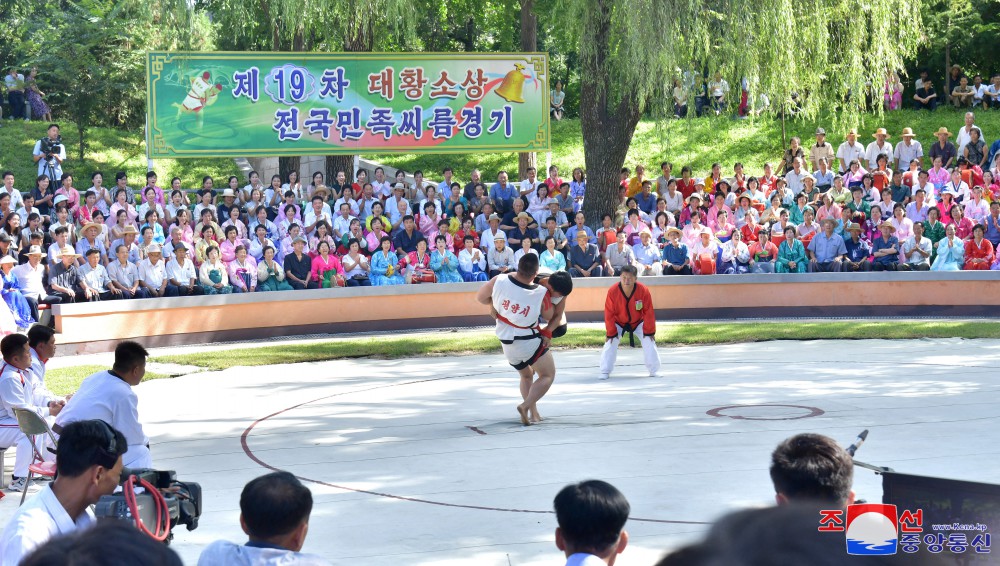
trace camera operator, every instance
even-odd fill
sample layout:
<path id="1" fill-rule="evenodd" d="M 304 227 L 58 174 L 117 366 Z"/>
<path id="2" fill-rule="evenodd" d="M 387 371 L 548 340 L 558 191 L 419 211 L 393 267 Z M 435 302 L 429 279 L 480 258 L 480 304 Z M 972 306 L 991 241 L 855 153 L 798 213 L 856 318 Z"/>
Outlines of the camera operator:
<path id="1" fill-rule="evenodd" d="M 200 556 L 197 566 L 263 566 L 272 565 L 293 566 L 325 566 L 330 563 L 320 557 L 298 553 L 304 543 L 313 502 L 310 490 L 289 472 L 274 472 L 252 479 L 243 489 L 240 500 L 240 524 L 250 540 L 242 546 L 226 541 L 217 541 L 208 546 Z"/>
<path id="2" fill-rule="evenodd" d="M 53 537 L 89 527 L 96 521 L 90 507 L 103 495 L 111 494 L 118 485 L 123 468 L 122 455 L 125 451 L 125 438 L 103 421 L 87 420 L 69 424 L 62 430 L 56 458 L 57 479 L 16 510 L 0 536 L 0 566 L 16 566 L 27 554 Z"/>
<path id="3" fill-rule="evenodd" d="M 47 137 L 39 139 L 34 146 L 33 153 L 33 159 L 38 165 L 38 175 L 46 175 L 53 181 L 61 178 L 63 173 L 61 165 L 66 160 L 66 151 L 60 135 L 60 128 L 58 124 L 50 124 L 47 130 Z"/>
<path id="4" fill-rule="evenodd" d="M 148 441 L 138 417 L 138 400 L 133 388 L 141 382 L 145 372 L 147 352 L 139 343 L 124 340 L 115 348 L 115 360 L 112 369 L 93 374 L 84 379 L 79 389 L 69 400 L 57 417 L 53 430 L 58 434 L 62 434 L 61 429 L 72 422 L 91 419 L 99 419 L 109 423 L 122 433 L 126 439 L 127 449 L 124 455 L 125 466 L 131 468 L 153 468 Z"/>

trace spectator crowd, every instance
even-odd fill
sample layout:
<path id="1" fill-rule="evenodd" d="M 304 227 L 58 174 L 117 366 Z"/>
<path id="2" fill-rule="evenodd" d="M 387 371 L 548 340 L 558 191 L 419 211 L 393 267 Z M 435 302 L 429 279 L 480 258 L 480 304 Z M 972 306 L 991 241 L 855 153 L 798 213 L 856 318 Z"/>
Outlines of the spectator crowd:
<path id="1" fill-rule="evenodd" d="M 582 277 L 617 276 L 625 265 L 634 265 L 641 276 L 719 274 L 1000 269 L 995 250 L 1000 241 L 1000 139 L 988 144 L 971 111 L 956 134 L 941 126 L 927 150 L 909 127 L 896 134 L 881 128 L 870 134 L 851 129 L 835 147 L 821 127 L 807 145 L 795 136 L 777 163 L 766 163 L 756 176 L 736 162 L 727 175 L 718 162 L 702 178 L 690 167 L 661 162 L 659 176 L 648 175 L 643 164 L 621 170 L 617 209 L 600 219 L 587 218 L 582 211 L 587 192 L 586 172 L 577 167 L 564 179 L 555 165 L 541 179 L 533 168 L 518 182 L 503 170 L 489 183 L 477 169 L 461 180 L 447 167 L 440 182 L 428 182 L 420 171 L 388 177 L 382 167 L 358 171 L 352 180 L 341 170 L 332 180 L 317 172 L 305 181 L 295 172 L 266 180 L 252 171 L 245 182 L 234 175 L 220 183 L 206 175 L 197 190 L 188 190 L 176 176 L 164 187 L 153 170 L 136 182 L 125 173 L 90 172 L 82 190 L 73 174 L 62 170 L 65 153 L 54 124 L 33 151 L 39 169 L 32 188 L 23 187 L 10 171 L 4 172 L 0 195 L 0 272 L 6 309 L 0 309 L 0 328 L 10 332 L 38 321 L 39 305 L 68 302 L 345 287 L 482 281 L 514 269 L 522 254 L 537 254 L 543 268 Z"/>

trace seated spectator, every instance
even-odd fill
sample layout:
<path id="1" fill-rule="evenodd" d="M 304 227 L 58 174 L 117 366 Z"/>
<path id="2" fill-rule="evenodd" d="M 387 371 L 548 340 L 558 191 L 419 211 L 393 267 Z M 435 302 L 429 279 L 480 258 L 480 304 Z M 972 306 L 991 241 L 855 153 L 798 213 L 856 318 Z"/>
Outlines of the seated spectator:
<path id="1" fill-rule="evenodd" d="M 415 251 L 408 254 L 400 259 L 400 268 L 405 269 L 404 278 L 408 284 L 433 283 L 437 281 L 436 276 L 430 266 L 430 255 L 427 250 L 428 246 L 426 239 L 417 243 Z"/>
<path id="2" fill-rule="evenodd" d="M 160 247 L 154 243 L 146 247 L 147 258 L 141 261 L 138 267 L 138 273 L 140 285 L 147 290 L 151 298 L 166 297 L 175 297 L 178 293 L 178 288 L 170 284 L 166 272 L 166 266 L 162 258 L 162 253 Z"/>
<path id="3" fill-rule="evenodd" d="M 981 224 L 977 224 L 973 230 L 973 237 L 968 240 L 965 244 L 964 263 L 964 270 L 989 270 L 995 259 L 994 255 L 995 251 L 993 246 L 989 241 L 985 239 L 985 227 Z"/>
<path id="4" fill-rule="evenodd" d="M 841 272 L 841 260 L 846 251 L 846 247 L 843 238 L 839 235 L 834 233 L 835 222 L 828 217 L 822 224 L 823 231 L 814 235 L 807 248 L 810 254 L 809 272 Z"/>
<path id="5" fill-rule="evenodd" d="M 368 286 L 372 285 L 369 274 L 371 269 L 367 258 L 362 252 L 359 239 L 351 238 L 347 244 L 347 253 L 341 257 L 341 263 L 344 270 L 345 283 L 347 287 Z"/>
<path id="6" fill-rule="evenodd" d="M 10 256 L 6 255 L 0 258 L 0 282 L 3 301 L 13 317 L 15 324 L 15 328 L 27 329 L 37 320 L 32 315 L 32 309 L 26 298 L 19 289 L 17 276 L 13 274 L 13 269 L 17 264 L 17 260 Z"/>
<path id="7" fill-rule="evenodd" d="M 874 239 L 872 246 L 872 269 L 875 271 L 896 271 L 898 267 L 900 250 L 899 240 L 893 235 L 896 230 L 891 221 L 885 220 L 879 225 L 880 235 Z"/>
<path id="8" fill-rule="evenodd" d="M 639 234 L 640 242 L 632 246 L 634 263 L 640 276 L 657 275 L 662 275 L 661 252 L 658 246 L 652 242 L 652 234 L 648 229 L 644 229 Z"/>
<path id="9" fill-rule="evenodd" d="M 552 272 L 559 271 L 567 271 L 566 257 L 564 253 L 558 250 L 555 238 L 551 236 L 547 236 L 544 242 L 545 246 L 545 250 L 541 252 L 539 259 L 540 266 Z"/>
<path id="10" fill-rule="evenodd" d="M 79 274 L 77 267 L 77 259 L 80 257 L 71 246 L 67 245 L 61 248 L 57 262 L 50 266 L 49 281 L 50 295 L 57 297 L 64 303 L 70 303 L 76 301 L 78 292 L 81 291 Z"/>
<path id="11" fill-rule="evenodd" d="M 258 283 L 257 278 L 257 267 L 256 262 L 253 258 L 249 256 L 245 246 L 241 244 L 235 247 L 235 259 L 228 264 L 229 279 L 235 293 L 251 293 L 256 292 Z M 322 242 L 320 246 L 324 245 L 329 252 L 329 246 L 326 242 Z"/>
<path id="12" fill-rule="evenodd" d="M 851 272 L 866 272 L 871 270 L 871 264 L 869 257 L 871 254 L 871 247 L 868 242 L 860 238 L 862 230 L 861 226 L 856 223 L 850 223 L 845 230 L 850 234 L 849 238 L 845 240 L 845 246 L 846 252 L 842 261 L 842 271 Z"/>
<path id="13" fill-rule="evenodd" d="M 936 257 L 933 261 L 931 267 L 931 271 L 959 271 L 964 266 L 965 242 L 956 235 L 956 228 L 954 224 L 948 224 L 945 228 L 945 237 L 940 240 L 936 246 Z"/>
<path id="14" fill-rule="evenodd" d="M 410 215 L 405 215 L 402 220 L 402 229 L 396 235 L 393 242 L 397 253 L 401 258 L 409 253 L 416 251 L 417 242 L 426 241 L 425 237 L 421 232 L 417 230 L 413 217 Z M 499 224 L 499 217 L 497 217 L 497 224 Z"/>
<path id="15" fill-rule="evenodd" d="M 955 108 L 971 108 L 973 104 L 973 99 L 976 93 L 968 83 L 968 77 L 962 76 L 959 80 L 958 85 L 954 86 L 951 93 L 951 101 Z"/>
<path id="16" fill-rule="evenodd" d="M 176 287 L 178 296 L 189 296 L 202 295 L 204 292 L 199 283 L 198 273 L 194 265 L 193 261 L 188 258 L 188 245 L 182 242 L 178 242 L 175 247 L 173 257 L 168 263 L 166 267 L 166 274 L 170 285 Z"/>
<path id="17" fill-rule="evenodd" d="M 313 277 L 312 268 L 312 258 L 305 252 L 306 238 L 300 235 L 294 238 L 292 242 L 293 253 L 285 255 L 283 265 L 286 275 L 286 279 L 293 288 L 298 290 L 305 289 L 318 289 L 320 282 Z"/>
<path id="18" fill-rule="evenodd" d="M 700 234 L 701 238 L 690 249 L 694 275 L 714 275 L 716 272 L 719 249 L 718 243 L 709 232 L 703 230 Z"/>
<path id="19" fill-rule="evenodd" d="M 100 420 L 81 420 L 68 425 L 61 430 L 58 453 L 55 461 L 57 475 L 51 483 L 15 511 L 0 535 L 0 561 L 4 564 L 28 564 L 47 565 L 60 563 L 41 559 L 47 552 L 48 542 L 54 538 L 92 527 L 97 522 L 91 507 L 101 496 L 109 495 L 117 488 L 123 467 L 123 455 L 126 451 L 127 442 L 122 433 Z M 109 541 L 101 540 L 101 558 L 109 560 Z M 127 529 L 135 531 L 134 526 L 128 525 Z"/>
<path id="20" fill-rule="evenodd" d="M 104 564 L 128 564 L 132 566 L 184 566 L 177 554 L 167 546 L 142 533 L 132 525 L 125 521 L 110 520 L 98 522 L 95 526 L 52 539 L 40 547 L 21 562 L 21 566 L 100 566 Z"/>
<path id="21" fill-rule="evenodd" d="M 791 226 L 787 226 L 783 234 L 784 238 L 779 248 L 775 268 L 775 272 L 780 273 L 806 273 L 808 264 L 808 260 L 804 245 L 797 237 L 797 232 L 795 228 Z"/>
<path id="22" fill-rule="evenodd" d="M 494 245 L 487 252 L 487 263 L 490 279 L 498 275 L 516 270 L 517 263 L 514 260 L 514 252 L 507 245 L 506 237 L 502 233 L 494 236 Z"/>
<path id="23" fill-rule="evenodd" d="M 734 231 L 731 238 L 724 242 L 722 246 L 720 271 L 725 274 L 744 274 L 750 272 L 750 256 L 749 247 L 743 242 L 742 233 L 738 231 Z"/>
<path id="24" fill-rule="evenodd" d="M 627 234 L 623 231 L 618 233 L 616 242 L 608 247 L 605 253 L 608 275 L 620 276 L 622 267 L 635 264 L 635 257 L 633 248 L 627 242 Z"/>
<path id="25" fill-rule="evenodd" d="M 555 533 L 556 547 L 567 556 L 566 566 L 595 566 L 604 564 L 612 566 L 628 544 L 628 533 L 624 530 L 630 511 L 630 505 L 622 493 L 610 484 L 599 480 L 589 480 L 564 487 L 555 497 L 554 505 L 558 526 Z"/>
<path id="26" fill-rule="evenodd" d="M 569 272 L 572 277 L 600 277 L 604 276 L 604 270 L 597 245 L 589 243 L 589 235 L 584 231 L 576 231 L 576 240 L 577 244 L 571 248 L 569 255 L 569 262 L 570 268 Z"/>
<path id="27" fill-rule="evenodd" d="M 778 248 L 771 240 L 771 234 L 765 230 L 761 230 L 758 234 L 758 240 L 749 244 L 750 263 L 750 268 L 753 273 L 774 273 L 778 254 Z"/>
<path id="28" fill-rule="evenodd" d="M 388 235 L 383 235 L 376 250 L 371 256 L 369 277 L 373 286 L 398 285 L 405 283 L 403 277 L 398 271 L 397 267 L 399 262 L 399 257 L 392 251 L 392 242 Z"/>
<path id="29" fill-rule="evenodd" d="M 226 541 L 217 541 L 209 545 L 201 554 L 198 561 L 198 566 L 239 565 L 256 565 L 321 566 L 329 564 L 320 557 L 301 554 L 309 527 L 308 523 L 313 504 L 311 492 L 290 473 L 279 471 L 255 478 L 244 487 L 240 499 L 240 525 L 248 537 L 248 542 L 242 546 Z"/>
<path id="30" fill-rule="evenodd" d="M 682 231 L 675 227 L 667 228 L 666 235 L 668 241 L 662 250 L 661 257 L 662 273 L 665 275 L 693 275 L 691 264 L 689 249 L 681 240 Z"/>
<path id="31" fill-rule="evenodd" d="M 930 260 L 932 253 L 932 244 L 930 240 L 923 236 L 924 226 L 920 221 L 913 224 L 913 235 L 902 244 L 902 250 L 904 261 L 899 264 L 899 269 L 905 271 L 928 271 L 930 268 Z"/>
<path id="32" fill-rule="evenodd" d="M 212 245 L 206 249 L 206 259 L 202 264 L 199 270 L 199 281 L 203 294 L 207 295 L 224 294 L 229 294 L 233 291 L 232 286 L 228 284 L 229 279 L 227 270 L 225 266 L 219 259 L 220 254 L 218 246 Z"/>
<path id="33" fill-rule="evenodd" d="M 153 468 L 149 445 L 149 441 L 138 418 L 138 398 L 133 389 L 141 383 L 145 374 L 148 352 L 136 342 L 124 341 L 116 345 L 112 369 L 95 373 L 84 379 L 77 392 L 70 397 L 62 411 L 58 412 L 53 428 L 54 432 L 61 435 L 70 423 L 97 419 L 110 424 L 124 436 L 123 465 L 130 468 Z"/>
<path id="34" fill-rule="evenodd" d="M 436 240 L 436 248 L 431 254 L 430 267 L 434 272 L 439 283 L 459 283 L 465 281 L 462 275 L 459 271 L 460 264 L 458 259 L 447 244 L 447 240 L 444 235 L 439 235 Z"/>
<path id="35" fill-rule="evenodd" d="M 100 263 L 101 255 L 97 249 L 93 248 L 87 251 L 86 262 L 83 266 L 78 268 L 79 282 L 82 293 L 81 298 L 90 301 L 112 300 L 122 298 L 122 294 L 114 285 L 105 267 Z"/>

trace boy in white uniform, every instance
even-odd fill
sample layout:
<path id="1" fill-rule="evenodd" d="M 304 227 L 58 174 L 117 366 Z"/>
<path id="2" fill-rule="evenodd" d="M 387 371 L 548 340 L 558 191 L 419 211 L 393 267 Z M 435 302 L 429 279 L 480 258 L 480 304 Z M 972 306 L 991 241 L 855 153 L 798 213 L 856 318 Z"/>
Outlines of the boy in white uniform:
<path id="1" fill-rule="evenodd" d="M 527 426 L 542 420 L 536 406 L 537 401 L 542 398 L 551 386 L 555 376 L 555 366 L 549 347 L 554 330 L 561 326 L 562 315 L 554 316 L 555 309 L 564 309 L 563 301 L 555 301 L 563 306 L 552 306 L 552 300 L 567 296 L 572 290 L 572 280 L 562 272 L 552 275 L 543 284 L 535 283 L 539 265 L 537 255 L 527 254 L 521 258 L 516 273 L 499 275 L 481 287 L 476 298 L 482 304 L 491 306 L 491 314 L 496 320 L 496 332 L 508 361 L 518 372 L 520 377 L 520 389 L 523 401 L 517 408 L 522 424 Z M 539 327 L 539 317 L 549 321 L 545 328 Z"/>

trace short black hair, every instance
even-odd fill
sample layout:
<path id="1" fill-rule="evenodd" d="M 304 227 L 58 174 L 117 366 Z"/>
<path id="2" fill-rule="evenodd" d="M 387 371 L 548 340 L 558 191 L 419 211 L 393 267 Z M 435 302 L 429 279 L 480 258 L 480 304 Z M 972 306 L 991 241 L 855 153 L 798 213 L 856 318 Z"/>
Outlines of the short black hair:
<path id="1" fill-rule="evenodd" d="M 28 344 L 29 340 L 27 336 L 23 334 L 14 333 L 8 335 L 1 340 L 0 341 L 0 353 L 5 360 L 19 353 L 23 350 L 24 346 Z"/>
<path id="2" fill-rule="evenodd" d="M 851 456 L 830 437 L 812 433 L 803 433 L 789 438 L 780 443 L 773 452 L 770 473 L 776 492 L 794 500 L 812 500 L 828 502 L 840 505 L 848 503 L 853 479 L 853 462 Z"/>
<path id="3" fill-rule="evenodd" d="M 107 469 L 113 468 L 121 455 L 127 451 L 127 441 L 121 433 L 102 420 L 83 420 L 69 423 L 62 427 L 57 447 L 56 466 L 58 476 L 78 477 L 93 466 L 100 465 Z"/>
<path id="4" fill-rule="evenodd" d="M 570 295 L 573 289 L 573 280 L 569 273 L 565 271 L 558 271 L 549 276 L 549 286 L 564 297 Z"/>
<path id="5" fill-rule="evenodd" d="M 279 471 L 258 477 L 246 484 L 240 498 L 240 507 L 243 519 L 250 537 L 256 539 L 267 539 L 290 533 L 309 518 L 313 503 L 311 492 L 291 472 Z"/>
<path id="6" fill-rule="evenodd" d="M 634 276 L 638 276 L 638 272 L 637 268 L 633 265 L 626 265 L 621 268 L 620 273 L 624 274 L 628 273 Z"/>
<path id="7" fill-rule="evenodd" d="M 120 370 L 126 372 L 130 371 L 139 365 L 145 362 L 146 358 L 149 354 L 143 346 L 133 341 L 122 341 L 115 347 L 115 359 L 113 368 L 117 371 Z"/>
<path id="8" fill-rule="evenodd" d="M 529 253 L 522 256 L 518 262 L 517 269 L 518 274 L 527 277 L 533 277 L 538 273 L 539 265 L 538 255 Z"/>
<path id="9" fill-rule="evenodd" d="M 67 535 L 53 538 L 37 548 L 20 563 L 24 566 L 101 566 L 107 564 L 128 564 L 132 566 L 183 566 L 181 559 L 171 548 L 143 534 L 132 525 L 124 521 L 97 521 L 94 527 L 71 532 Z"/>
<path id="10" fill-rule="evenodd" d="M 28 330 L 27 334 L 29 346 L 33 348 L 39 344 L 46 343 L 55 335 L 55 331 L 50 327 L 45 325 L 35 324 Z"/>
<path id="11" fill-rule="evenodd" d="M 599 480 L 589 480 L 583 482 L 567 485 L 554 498 L 554 508 L 563 538 L 574 552 L 589 552 L 593 554 L 601 554 L 617 543 L 630 513 L 630 506 L 624 495 L 609 483 Z"/>

